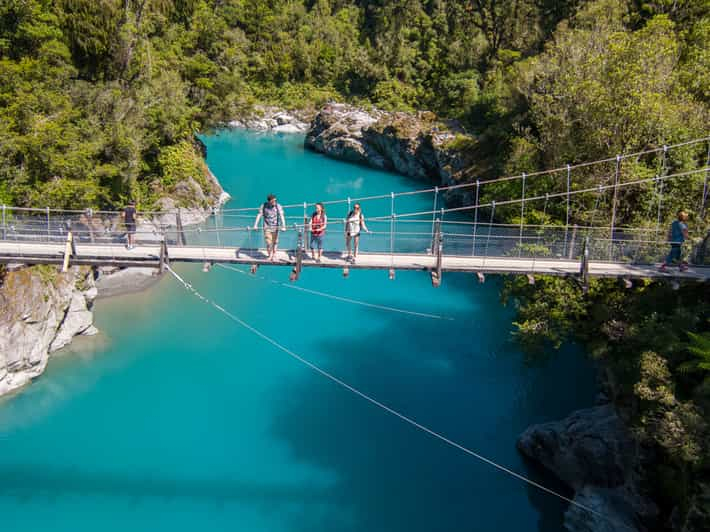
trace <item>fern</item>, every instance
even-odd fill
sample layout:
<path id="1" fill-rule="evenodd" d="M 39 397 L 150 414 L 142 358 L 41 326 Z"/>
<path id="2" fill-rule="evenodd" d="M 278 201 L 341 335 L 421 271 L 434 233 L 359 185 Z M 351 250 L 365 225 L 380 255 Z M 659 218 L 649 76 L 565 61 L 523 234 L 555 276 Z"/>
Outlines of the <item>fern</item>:
<path id="1" fill-rule="evenodd" d="M 687 334 L 690 340 L 687 349 L 695 358 L 687 361 L 679 365 L 678 369 L 681 373 L 700 372 L 710 372 L 710 331 L 700 334 L 688 332 Z"/>

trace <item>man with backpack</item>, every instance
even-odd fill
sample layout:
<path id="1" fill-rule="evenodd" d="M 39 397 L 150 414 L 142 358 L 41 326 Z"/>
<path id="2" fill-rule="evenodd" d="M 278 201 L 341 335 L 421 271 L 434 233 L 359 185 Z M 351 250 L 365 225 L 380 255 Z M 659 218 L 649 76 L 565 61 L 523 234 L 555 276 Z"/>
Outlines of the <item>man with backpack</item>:
<path id="1" fill-rule="evenodd" d="M 667 271 L 667 267 L 675 263 L 679 263 L 679 271 L 683 272 L 688 269 L 688 263 L 682 260 L 682 246 L 684 241 L 688 239 L 688 228 L 687 223 L 688 219 L 688 215 L 685 211 L 681 210 L 677 212 L 677 218 L 672 224 L 668 235 L 668 239 L 671 245 L 671 249 L 664 263 L 660 266 L 659 270 L 663 272 Z"/>
<path id="2" fill-rule="evenodd" d="M 266 201 L 259 209 L 254 225 L 254 230 L 258 229 L 259 222 L 263 217 L 263 225 L 264 237 L 269 261 L 274 261 L 278 244 L 279 230 L 286 231 L 286 220 L 282 206 L 278 203 L 275 194 L 269 194 Z"/>

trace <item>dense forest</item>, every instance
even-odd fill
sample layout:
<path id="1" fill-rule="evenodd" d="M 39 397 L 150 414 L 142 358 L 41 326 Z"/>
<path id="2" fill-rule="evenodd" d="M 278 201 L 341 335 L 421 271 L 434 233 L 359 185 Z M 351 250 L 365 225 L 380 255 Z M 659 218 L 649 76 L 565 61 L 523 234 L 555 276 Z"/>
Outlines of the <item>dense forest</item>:
<path id="1" fill-rule="evenodd" d="M 116 207 L 132 196 L 144 209 L 183 178 L 201 174 L 204 165 L 194 134 L 249 112 L 259 103 L 306 110 L 333 99 L 391 110 L 429 110 L 462 123 L 475 139 L 463 146 L 473 154 L 468 176 L 490 177 L 596 159 L 706 136 L 710 115 L 710 0 L 1 0 L 0 5 L 0 203 L 61 208 Z M 609 281 L 593 282 L 587 295 L 564 279 L 541 279 L 533 288 L 520 280 L 508 281 L 506 291 L 518 307 L 518 338 L 534 352 L 576 336 L 613 372 L 618 405 L 624 405 L 641 443 L 655 457 L 646 482 L 667 516 L 676 508 L 676 521 L 710 522 L 710 296 L 706 287 L 645 283 L 626 290 Z M 689 210 L 695 234 L 709 226 L 700 206 L 689 204 L 695 182 L 666 190 L 666 222 L 680 206 Z M 707 145 L 700 144 L 663 163 L 673 170 L 706 164 Z M 650 194 L 622 198 L 629 219 L 656 199 Z M 653 175 L 659 164 L 657 157 L 633 162 L 638 175 Z M 531 213 L 549 223 L 556 223 L 555 212 Z M 490 194 L 507 194 L 504 184 Z"/>

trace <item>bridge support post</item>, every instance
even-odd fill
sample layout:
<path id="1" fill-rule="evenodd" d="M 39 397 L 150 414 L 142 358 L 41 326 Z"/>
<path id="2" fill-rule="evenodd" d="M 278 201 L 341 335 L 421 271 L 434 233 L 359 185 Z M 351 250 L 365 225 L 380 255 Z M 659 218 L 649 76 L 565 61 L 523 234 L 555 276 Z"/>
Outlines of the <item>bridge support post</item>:
<path id="1" fill-rule="evenodd" d="M 75 244 L 73 238 L 72 232 L 70 230 L 67 234 L 64 257 L 61 271 L 65 274 L 68 270 L 69 264 L 69 260 L 70 256 L 76 256 L 76 251 Z"/>
<path id="2" fill-rule="evenodd" d="M 166 265 L 169 265 L 169 258 L 167 244 L 164 237 L 161 242 L 160 254 L 159 271 L 161 274 L 165 272 Z"/>
<path id="3" fill-rule="evenodd" d="M 585 295 L 588 291 L 589 287 L 589 240 L 587 236 L 584 242 L 584 247 L 581 259 L 580 268 L 580 275 L 582 283 L 582 290 Z"/>
<path id="4" fill-rule="evenodd" d="M 308 238 L 309 226 L 309 222 L 308 217 L 305 213 L 306 205 L 304 202 L 304 221 L 303 225 L 304 237 L 304 248 L 306 252 L 309 250 L 310 244 L 310 239 Z"/>
<path id="5" fill-rule="evenodd" d="M 49 207 L 45 207 L 46 212 L 47 232 L 47 241 L 48 243 L 51 239 L 51 230 L 50 215 L 50 211 Z"/>
<path id="6" fill-rule="evenodd" d="M 87 225 L 89 229 L 89 234 L 90 242 L 93 243 L 95 242 L 95 239 L 93 227 L 93 209 L 89 208 L 86 210 L 87 224 Z"/>
<path id="7" fill-rule="evenodd" d="M 2 239 L 5 240 L 6 238 L 6 205 L 2 204 Z"/>
<path id="8" fill-rule="evenodd" d="M 441 232 L 441 221 L 436 218 L 434 230 L 435 234 L 433 248 L 432 252 L 436 253 L 436 263 L 435 268 L 431 273 L 432 286 L 437 288 L 441 285 L 442 273 L 442 260 L 443 244 Z"/>
<path id="9" fill-rule="evenodd" d="M 573 227 L 569 245 L 567 258 L 570 260 L 574 257 L 574 249 L 578 227 L 576 223 Z"/>
<path id="10" fill-rule="evenodd" d="M 302 264 L 304 251 L 304 229 L 298 229 L 298 238 L 296 252 L 296 264 L 291 273 L 290 277 L 290 281 L 295 281 L 299 279 L 302 268 Z"/>
<path id="11" fill-rule="evenodd" d="M 178 246 L 182 246 L 186 245 L 186 241 L 183 226 L 181 219 L 181 211 L 179 206 L 176 212 L 176 216 L 177 242 Z"/>

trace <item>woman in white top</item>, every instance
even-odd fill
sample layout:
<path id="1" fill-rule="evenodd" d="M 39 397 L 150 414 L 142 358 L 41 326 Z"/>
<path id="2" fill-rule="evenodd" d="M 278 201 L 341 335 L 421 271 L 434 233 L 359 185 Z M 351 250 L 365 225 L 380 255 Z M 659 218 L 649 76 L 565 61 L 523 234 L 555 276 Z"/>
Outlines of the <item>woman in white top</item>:
<path id="1" fill-rule="evenodd" d="M 360 235 L 361 231 L 370 232 L 366 226 L 364 217 L 359 203 L 355 203 L 352 210 L 348 214 L 345 223 L 345 228 L 346 246 L 348 255 L 346 260 L 354 261 L 358 253 Z M 351 253 L 351 239 L 353 243 L 353 253 Z"/>

